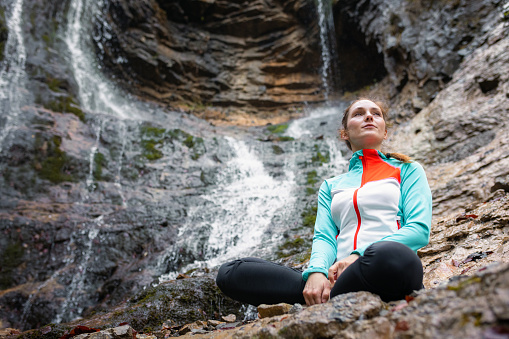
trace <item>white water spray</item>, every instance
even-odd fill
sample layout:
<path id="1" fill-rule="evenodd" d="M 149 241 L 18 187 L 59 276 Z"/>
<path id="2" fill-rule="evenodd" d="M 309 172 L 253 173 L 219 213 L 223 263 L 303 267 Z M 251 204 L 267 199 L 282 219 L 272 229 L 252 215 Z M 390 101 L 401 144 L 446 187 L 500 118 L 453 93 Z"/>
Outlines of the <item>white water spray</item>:
<path id="1" fill-rule="evenodd" d="M 256 153 L 243 142 L 232 138 L 227 138 L 228 143 L 236 154 L 227 164 L 218 179 L 217 187 L 208 194 L 201 196 L 207 202 L 191 209 L 186 223 L 179 231 L 179 238 L 175 246 L 171 250 L 172 258 L 168 259 L 167 255 L 162 257 L 159 266 L 163 266 L 166 260 L 178 259 L 179 250 L 183 248 L 194 253 L 200 253 L 202 258 L 182 268 L 181 272 L 200 267 L 215 267 L 230 259 L 250 255 L 262 246 L 261 241 L 276 212 L 285 206 L 292 206 L 295 199 L 291 192 L 295 184 L 293 172 L 287 172 L 285 180 L 277 181 L 267 173 L 262 162 Z M 174 279 L 179 272 L 171 272 L 160 277 L 160 281 Z M 201 242 L 199 238 L 206 239 L 205 243 Z"/>
<path id="2" fill-rule="evenodd" d="M 322 60 L 321 75 L 322 82 L 324 89 L 324 96 L 326 101 L 328 101 L 330 95 L 334 90 L 337 74 L 335 63 L 337 59 L 336 45 L 334 29 L 334 24 L 332 14 L 331 0 L 316 0 L 318 16 L 318 21 L 320 32 L 321 56 Z"/>
<path id="3" fill-rule="evenodd" d="M 94 241 L 98 235 L 103 223 L 103 215 L 94 220 L 95 225 L 87 231 L 87 230 L 81 231 L 82 235 L 86 234 L 88 239 L 85 249 L 82 253 L 83 255 L 83 259 L 78 267 L 78 272 L 74 275 L 66 296 L 65 300 L 60 308 L 60 312 L 56 316 L 54 321 L 59 324 L 65 315 L 70 319 L 69 315 L 77 317 L 82 313 L 83 309 L 79 304 L 74 297 L 81 294 L 84 289 L 84 284 L 87 270 L 88 270 L 90 258 L 93 252 L 92 250 Z"/>
<path id="4" fill-rule="evenodd" d="M 12 6 L 11 14 L 7 21 L 7 26 L 9 31 L 7 40 L 4 51 L 4 59 L 1 66 L 0 75 L 0 112 L 3 125 L 0 132 L 0 151 L 3 147 L 4 141 L 12 129 L 18 124 L 19 116 L 21 112 L 22 103 L 26 93 L 24 83 L 26 76 L 25 70 L 26 52 L 21 28 L 23 9 L 23 0 L 15 0 Z"/>

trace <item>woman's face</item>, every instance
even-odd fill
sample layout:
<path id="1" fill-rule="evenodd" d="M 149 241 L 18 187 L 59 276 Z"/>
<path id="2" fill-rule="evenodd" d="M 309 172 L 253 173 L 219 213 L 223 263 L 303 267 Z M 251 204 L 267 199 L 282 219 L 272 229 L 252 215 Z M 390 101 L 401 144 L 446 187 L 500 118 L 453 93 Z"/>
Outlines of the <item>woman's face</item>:
<path id="1" fill-rule="evenodd" d="M 346 130 L 341 130 L 341 138 L 350 142 L 353 152 L 362 149 L 380 149 L 382 144 L 383 140 L 387 138 L 387 131 L 385 122 L 381 108 L 373 102 L 369 100 L 360 100 L 352 105 L 348 112 L 347 123 Z"/>

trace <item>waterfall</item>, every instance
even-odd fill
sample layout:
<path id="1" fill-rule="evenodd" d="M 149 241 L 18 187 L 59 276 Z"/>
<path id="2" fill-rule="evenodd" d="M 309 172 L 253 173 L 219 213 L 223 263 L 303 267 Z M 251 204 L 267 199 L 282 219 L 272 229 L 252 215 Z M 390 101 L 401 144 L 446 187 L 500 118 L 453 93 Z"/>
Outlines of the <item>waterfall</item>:
<path id="1" fill-rule="evenodd" d="M 283 180 L 276 180 L 268 174 L 255 150 L 250 147 L 244 141 L 226 137 L 227 143 L 235 153 L 217 179 L 217 186 L 210 192 L 202 196 L 204 203 L 191 209 L 186 223 L 179 231 L 179 237 L 177 243 L 166 256 L 162 256 L 159 266 L 164 266 L 168 260 L 177 262 L 182 251 L 193 253 L 199 258 L 178 271 L 184 272 L 199 267 L 215 267 L 230 259 L 251 255 L 263 247 L 262 241 L 274 215 L 286 205 L 292 206 L 295 199 L 291 191 L 295 185 L 293 173 L 289 170 Z M 160 281 L 174 279 L 179 272 L 175 271 L 160 277 Z"/>
<path id="2" fill-rule="evenodd" d="M 103 224 L 103 216 L 100 216 L 94 220 L 94 225 L 88 230 L 81 231 L 81 235 L 85 235 L 88 239 L 83 252 L 82 251 L 83 259 L 78 266 L 78 272 L 74 276 L 69 286 L 65 300 L 61 306 L 60 311 L 56 316 L 54 320 L 56 323 L 60 323 L 64 319 L 72 319 L 80 316 L 84 308 L 80 306 L 80 299 L 75 296 L 82 297 L 83 295 L 85 281 L 90 259 L 92 255 L 93 243 L 99 233 L 100 229 Z"/>
<path id="3" fill-rule="evenodd" d="M 316 0 L 317 6 L 319 30 L 320 30 L 321 60 L 322 58 L 321 75 L 322 82 L 324 89 L 324 96 L 326 101 L 328 101 L 331 94 L 333 94 L 336 89 L 336 84 L 338 80 L 338 73 L 336 64 L 338 59 L 337 54 L 337 45 L 335 36 L 333 15 L 332 14 L 332 5 L 330 0 Z"/>
<path id="4" fill-rule="evenodd" d="M 7 21 L 8 31 L 8 37 L 4 51 L 4 60 L 2 61 L 0 73 L 0 111 L 2 124 L 0 134 L 0 150 L 3 150 L 4 142 L 9 133 L 19 122 L 18 120 L 26 93 L 24 83 L 26 76 L 25 69 L 26 53 L 22 31 L 23 0 L 15 0 L 11 8 L 10 15 Z"/>
<path id="5" fill-rule="evenodd" d="M 91 112 L 98 112 L 116 117 L 120 119 L 140 119 L 144 117 L 144 110 L 137 107 L 132 101 L 124 99 L 126 95 L 118 91 L 113 84 L 108 81 L 100 71 L 101 67 L 96 60 L 92 39 L 87 37 L 91 37 L 91 32 L 93 32 L 93 20 L 103 20 L 103 24 L 108 27 L 106 22 L 102 18 L 101 8 L 104 4 L 103 1 L 94 1 L 72 0 L 70 6 L 67 18 L 68 26 L 63 34 L 70 53 L 73 73 L 79 86 L 79 97 L 82 108 Z M 98 41 L 103 37 L 95 35 L 94 39 Z M 110 37 L 106 28 L 105 38 Z"/>

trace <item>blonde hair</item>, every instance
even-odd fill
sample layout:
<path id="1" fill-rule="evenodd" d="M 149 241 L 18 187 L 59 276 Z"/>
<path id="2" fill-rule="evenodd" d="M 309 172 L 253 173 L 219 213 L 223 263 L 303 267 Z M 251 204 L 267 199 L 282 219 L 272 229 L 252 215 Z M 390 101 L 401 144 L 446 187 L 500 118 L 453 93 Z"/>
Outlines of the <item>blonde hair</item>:
<path id="1" fill-rule="evenodd" d="M 349 111 L 354 104 L 360 101 L 365 100 L 371 101 L 381 109 L 383 118 L 386 124 L 386 128 L 388 127 L 392 127 L 392 123 L 389 121 L 388 114 L 389 109 L 385 102 L 369 98 L 361 97 L 352 102 L 344 111 L 342 119 L 342 127 L 339 132 L 346 132 L 347 128 L 348 116 Z M 383 153 L 389 158 L 393 158 L 405 163 L 408 163 L 412 161 L 410 157 L 404 154 L 398 153 Z M 348 148 L 352 150 L 351 144 L 348 140 L 344 140 Z"/>

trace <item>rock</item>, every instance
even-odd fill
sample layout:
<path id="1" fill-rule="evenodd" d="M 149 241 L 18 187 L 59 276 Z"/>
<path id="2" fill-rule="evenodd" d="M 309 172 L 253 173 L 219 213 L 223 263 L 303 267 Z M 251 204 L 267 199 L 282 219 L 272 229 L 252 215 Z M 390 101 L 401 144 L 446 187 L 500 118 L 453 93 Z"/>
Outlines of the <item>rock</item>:
<path id="1" fill-rule="evenodd" d="M 302 305 L 297 303 L 297 304 L 292 305 L 292 306 L 289 311 L 288 313 L 293 314 L 297 313 L 303 310 L 305 308 Z"/>
<path id="2" fill-rule="evenodd" d="M 260 316 L 260 318 L 272 317 L 273 316 L 282 315 L 288 313 L 292 307 L 292 305 L 284 303 L 278 303 L 280 304 L 269 305 L 263 304 L 259 305 L 257 309 Z"/>
<path id="3" fill-rule="evenodd" d="M 286 1 L 254 1 L 246 8 L 239 8 L 239 4 L 226 1 L 204 2 L 193 1 L 191 6 L 184 1 L 165 2 L 153 0 L 142 2 L 123 0 L 106 4 L 107 22 L 96 22 L 98 31 L 107 30 L 116 37 L 112 40 L 105 35 L 95 40 L 103 65 L 121 86 L 141 97 L 194 111 L 199 115 L 207 113 L 212 105 L 216 111 L 226 111 L 226 107 L 237 107 L 226 120 L 236 121 L 233 115 L 241 115 L 245 112 L 255 113 L 262 110 L 287 109 L 298 103 L 322 101 L 324 96 L 315 89 L 322 84 L 318 73 L 320 59 L 318 29 L 313 1 L 308 0 Z M 123 63 L 116 62 L 120 59 L 127 61 Z"/>
<path id="4" fill-rule="evenodd" d="M 222 332 L 213 332 L 198 336 L 198 338 L 239 338 L 255 337 L 278 338 L 396 338 L 402 337 L 435 338 L 458 337 L 473 338 L 504 335 L 508 329 L 505 323 L 509 313 L 509 264 L 494 264 L 477 271 L 470 277 L 459 277 L 437 288 L 419 291 L 414 299 L 402 302 L 407 306 L 390 308 L 390 304 L 383 303 L 379 297 L 367 292 L 350 293 L 337 296 L 326 303 L 312 306 L 296 314 L 261 319 L 234 329 Z"/>
<path id="5" fill-rule="evenodd" d="M 199 330 L 201 330 L 203 329 L 203 325 L 201 323 L 195 322 L 196 323 L 187 324 L 182 327 L 178 332 L 181 335 L 192 332 L 194 333 Z"/>
<path id="6" fill-rule="evenodd" d="M 222 318 L 225 322 L 232 323 L 236 321 L 236 316 L 234 314 L 230 314 L 226 316 L 223 316 Z"/>
<path id="7" fill-rule="evenodd" d="M 500 116 L 506 114 L 505 102 L 507 101 L 505 91 L 500 89 L 509 86 L 509 39 L 501 37 L 507 36 L 507 27 L 502 23 L 495 23 L 483 38 L 485 42 L 462 62 L 461 67 L 453 76 L 447 87 L 438 94 L 430 105 L 425 108 L 413 119 L 392 134 L 389 141 L 392 149 L 409 155 L 424 164 L 433 194 L 433 204 L 434 214 L 438 216 L 461 211 L 465 205 L 485 202 L 491 193 L 492 187 L 496 189 L 506 187 L 499 181 L 509 175 L 509 161 L 507 155 L 509 140 L 508 125 L 499 121 Z M 488 78 L 496 76 L 499 80 L 498 88 L 484 94 L 477 82 L 478 77 Z"/>
<path id="8" fill-rule="evenodd" d="M 210 319 L 208 320 L 207 321 L 207 325 L 213 327 L 215 327 L 221 324 L 224 324 L 224 322 Z"/>
<path id="9" fill-rule="evenodd" d="M 72 337 L 78 339 L 131 339 L 135 337 L 135 332 L 129 325 L 125 325 L 119 327 L 107 329 L 99 332 L 82 334 Z"/>
<path id="10" fill-rule="evenodd" d="M 432 2 L 426 3 L 401 0 L 388 2 L 381 0 L 359 1 L 349 0 L 335 2 L 334 9 L 335 24 L 338 35 L 338 46 L 341 46 L 340 72 L 346 90 L 352 91 L 363 86 L 372 85 L 374 81 L 380 81 L 386 76 L 393 86 L 383 89 L 392 93 L 380 93 L 387 98 L 395 96 L 400 93 L 411 98 L 419 97 L 420 101 L 414 101 L 415 106 L 409 111 L 402 106 L 406 100 L 398 99 L 398 119 L 407 120 L 428 105 L 451 79 L 465 57 L 470 55 L 484 40 L 483 36 L 490 24 L 499 19 L 499 2 L 485 1 L 472 2 L 460 1 L 445 3 Z M 478 83 L 484 91 L 489 91 L 497 87 L 498 79 L 488 73 Z"/>

